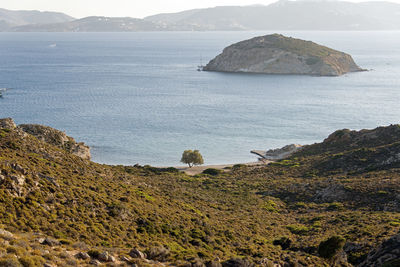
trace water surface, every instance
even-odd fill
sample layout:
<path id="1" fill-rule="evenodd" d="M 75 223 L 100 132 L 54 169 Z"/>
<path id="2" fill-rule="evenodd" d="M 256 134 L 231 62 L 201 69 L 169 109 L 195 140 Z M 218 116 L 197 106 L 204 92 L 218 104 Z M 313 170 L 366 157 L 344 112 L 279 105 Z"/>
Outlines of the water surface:
<path id="1" fill-rule="evenodd" d="M 350 53 L 359 65 L 373 71 L 349 74 L 339 77 L 321 77 L 216 73 L 195 71 L 201 57 L 205 63 L 221 52 L 223 48 L 231 43 L 272 32 L 164 32 L 160 33 L 0 33 L 0 87 L 12 88 L 0 102 L 0 117 L 13 117 L 17 123 L 36 123 L 48 125 L 65 131 L 79 141 L 83 141 L 91 146 L 94 161 L 113 164 L 127 164 L 178 165 L 181 153 L 186 149 L 200 149 L 207 164 L 233 163 L 255 161 L 249 150 L 275 148 L 291 143 L 307 144 L 320 141 L 336 129 L 348 128 L 355 129 L 368 128 L 400 122 L 400 32 L 283 32 L 283 34 L 313 41 Z"/>

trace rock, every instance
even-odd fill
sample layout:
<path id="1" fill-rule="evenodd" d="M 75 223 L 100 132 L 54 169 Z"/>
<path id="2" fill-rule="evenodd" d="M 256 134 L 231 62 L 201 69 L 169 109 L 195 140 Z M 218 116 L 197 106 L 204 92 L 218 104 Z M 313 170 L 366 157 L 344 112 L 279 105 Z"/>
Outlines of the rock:
<path id="1" fill-rule="evenodd" d="M 11 232 L 1 229 L 0 230 L 0 235 L 8 239 L 13 239 L 14 237 L 14 236 Z"/>
<path id="2" fill-rule="evenodd" d="M 11 164 L 11 167 L 15 170 L 25 175 L 29 174 L 28 173 L 27 170 L 26 170 L 21 166 L 18 164 Z"/>
<path id="3" fill-rule="evenodd" d="M 90 259 L 90 257 L 88 253 L 84 252 L 80 252 L 76 254 L 75 257 L 79 259 L 85 260 Z"/>
<path id="4" fill-rule="evenodd" d="M 116 260 L 114 256 L 110 255 L 108 256 L 108 260 L 106 261 L 111 262 L 115 262 Z"/>
<path id="5" fill-rule="evenodd" d="M 322 203 L 343 201 L 347 199 L 349 197 L 351 197 L 344 187 L 343 185 L 335 184 L 334 184 L 322 189 L 317 191 L 315 196 L 314 199 L 315 202 Z"/>
<path id="6" fill-rule="evenodd" d="M 58 240 L 48 237 L 44 239 L 43 242 L 41 242 L 42 245 L 55 246 L 59 246 L 61 244 Z"/>
<path id="7" fill-rule="evenodd" d="M 16 127 L 16 125 L 12 119 L 13 118 L 3 118 L 5 119 L 0 119 L 0 130 L 1 128 L 8 129 L 15 129 Z"/>
<path id="8" fill-rule="evenodd" d="M 23 124 L 18 126 L 22 131 L 32 135 L 42 141 L 58 147 L 84 159 L 91 160 L 90 148 L 83 143 L 77 143 L 73 138 L 68 136 L 63 132 L 52 128 L 47 126 L 32 124 Z"/>
<path id="9" fill-rule="evenodd" d="M 129 256 L 133 257 L 131 258 L 136 258 L 145 259 L 146 257 L 146 255 L 142 252 L 136 248 L 133 249 L 129 252 Z"/>
<path id="10" fill-rule="evenodd" d="M 156 247 L 152 248 L 148 251 L 148 255 L 147 255 L 149 259 L 153 260 L 162 261 L 160 262 L 165 261 L 168 256 L 170 252 L 167 248 L 160 246 L 162 247 Z"/>
<path id="11" fill-rule="evenodd" d="M 300 150 L 302 147 L 301 145 L 293 144 L 289 145 L 288 145 L 281 148 L 268 150 L 269 151 L 254 150 L 250 152 L 254 154 L 255 154 L 263 158 L 263 159 L 272 160 L 278 160 L 283 159 L 288 157 L 294 153 Z"/>
<path id="12" fill-rule="evenodd" d="M 260 261 L 260 265 L 264 267 L 282 267 L 281 264 L 275 262 L 266 258 L 265 258 Z"/>
<path id="13" fill-rule="evenodd" d="M 124 255 L 120 256 L 120 260 L 122 261 L 129 262 L 132 260 L 130 258 Z"/>
<path id="14" fill-rule="evenodd" d="M 362 71 L 362 69 L 356 65 L 351 56 L 345 53 L 311 42 L 284 36 L 279 34 L 272 34 L 243 41 L 232 45 L 224 49 L 223 53 L 219 55 L 208 63 L 204 68 L 205 71 L 234 72 L 254 73 L 277 74 L 292 74 L 307 75 L 330 76 L 338 76 L 349 72 Z"/>
<path id="15" fill-rule="evenodd" d="M 255 267 L 255 264 L 251 262 L 246 259 L 237 258 L 233 258 L 231 259 L 226 261 L 222 263 L 222 266 L 225 267 Z"/>
<path id="16" fill-rule="evenodd" d="M 371 251 L 364 262 L 357 266 L 368 266 L 372 267 L 385 266 L 400 266 L 400 234 L 398 234 L 385 241 L 379 246 L 375 250 Z"/>
<path id="17" fill-rule="evenodd" d="M 106 262 L 108 261 L 109 257 L 109 253 L 107 252 L 102 252 L 104 253 L 100 253 L 97 258 L 101 261 Z"/>
<path id="18" fill-rule="evenodd" d="M 12 181 L 16 183 L 16 185 L 21 186 L 23 186 L 25 183 L 25 176 L 21 175 L 12 175 L 8 176 L 10 177 Z"/>
<path id="19" fill-rule="evenodd" d="M 222 267 L 222 265 L 219 260 L 212 260 L 214 261 L 209 261 L 205 263 L 206 267 Z"/>
<path id="20" fill-rule="evenodd" d="M 206 267 L 205 265 L 200 259 L 196 258 L 191 264 L 192 267 Z"/>
<path id="21" fill-rule="evenodd" d="M 101 264 L 101 262 L 95 259 L 91 260 L 90 263 L 91 265 L 100 266 Z"/>
<path id="22" fill-rule="evenodd" d="M 58 187 L 59 187 L 59 184 L 57 183 L 55 178 L 39 173 L 38 176 L 43 179 L 45 179 L 54 185 Z"/>

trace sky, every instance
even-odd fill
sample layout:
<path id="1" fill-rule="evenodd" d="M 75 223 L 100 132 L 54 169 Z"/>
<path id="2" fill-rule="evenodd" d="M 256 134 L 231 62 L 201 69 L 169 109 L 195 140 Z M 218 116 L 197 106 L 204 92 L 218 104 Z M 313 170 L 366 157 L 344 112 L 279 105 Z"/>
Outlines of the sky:
<path id="1" fill-rule="evenodd" d="M 262 4 L 267 5 L 277 0 L 0 0 L 0 8 L 16 10 L 29 10 L 54 11 L 63 12 L 76 18 L 80 18 L 93 15 L 104 16 L 114 16 L 119 17 L 124 16 L 140 18 L 151 15 L 162 13 L 183 11 L 189 9 L 231 5 L 245 5 Z M 400 3 L 400 0 L 388 0 L 392 2 Z M 349 0 L 352 2 L 362 2 L 359 0 Z"/>

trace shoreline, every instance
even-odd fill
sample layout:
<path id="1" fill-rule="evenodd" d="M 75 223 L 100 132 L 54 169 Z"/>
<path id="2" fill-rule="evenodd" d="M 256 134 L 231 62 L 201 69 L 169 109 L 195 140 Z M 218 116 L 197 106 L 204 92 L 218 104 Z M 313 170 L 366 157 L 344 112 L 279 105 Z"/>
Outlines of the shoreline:
<path id="1" fill-rule="evenodd" d="M 229 171 L 229 169 L 236 165 L 242 164 L 247 166 L 258 167 L 262 167 L 267 165 L 272 162 L 271 160 L 267 160 L 265 161 L 249 162 L 245 163 L 225 164 L 210 165 L 206 165 L 194 166 L 190 168 L 187 166 L 173 166 L 180 171 L 192 176 L 195 175 L 202 173 L 205 170 L 211 168 L 220 170 L 225 171 Z"/>

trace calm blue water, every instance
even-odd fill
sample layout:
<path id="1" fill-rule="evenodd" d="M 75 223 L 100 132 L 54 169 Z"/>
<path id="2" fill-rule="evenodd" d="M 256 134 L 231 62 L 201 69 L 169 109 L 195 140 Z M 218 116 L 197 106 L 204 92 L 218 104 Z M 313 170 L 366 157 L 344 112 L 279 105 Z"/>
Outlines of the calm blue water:
<path id="1" fill-rule="evenodd" d="M 374 71 L 346 75 L 341 77 L 321 77 L 232 74 L 197 72 L 196 68 L 202 55 L 205 63 L 219 53 L 226 46 L 234 42 L 268 33 L 264 32 L 218 32 L 208 33 L 177 32 L 171 33 L 0 33 L 0 87 L 12 88 L 0 102 L 0 117 L 13 117 L 17 123 L 36 123 L 48 125 L 65 131 L 70 135 L 91 146 L 94 160 L 101 163 L 126 164 L 179 165 L 180 154 L 186 149 L 200 149 L 207 164 L 248 162 L 256 159 L 248 152 L 253 149 L 265 149 L 278 147 L 291 143 L 307 144 L 320 141 L 336 129 L 344 128 L 359 129 L 400 122 L 400 32 L 292 32 L 283 34 L 310 40 L 350 53 L 359 65 Z"/>

